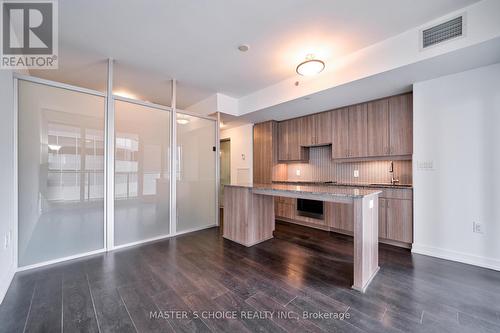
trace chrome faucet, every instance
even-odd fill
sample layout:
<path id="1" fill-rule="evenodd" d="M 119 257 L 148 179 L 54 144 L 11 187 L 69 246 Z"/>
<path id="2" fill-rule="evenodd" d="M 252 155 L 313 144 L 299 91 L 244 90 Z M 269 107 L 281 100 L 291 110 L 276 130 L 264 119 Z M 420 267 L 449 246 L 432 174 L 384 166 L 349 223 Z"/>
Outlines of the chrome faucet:
<path id="1" fill-rule="evenodd" d="M 400 182 L 399 179 L 394 177 L 394 166 L 393 161 L 390 162 L 390 166 L 389 173 L 391 173 L 392 174 L 391 179 L 391 185 L 396 185 Z"/>

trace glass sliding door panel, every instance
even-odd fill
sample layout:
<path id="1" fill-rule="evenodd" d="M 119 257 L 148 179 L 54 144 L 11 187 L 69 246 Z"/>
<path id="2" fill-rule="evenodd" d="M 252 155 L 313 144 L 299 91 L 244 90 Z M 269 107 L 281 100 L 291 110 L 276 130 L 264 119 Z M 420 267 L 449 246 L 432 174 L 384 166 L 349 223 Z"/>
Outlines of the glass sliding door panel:
<path id="1" fill-rule="evenodd" d="M 104 247 L 104 125 L 105 99 L 101 97 L 25 81 L 19 80 L 18 109 L 18 175 L 19 237 L 18 242 L 19 266 L 25 266 L 99 250 Z"/>
<path id="2" fill-rule="evenodd" d="M 171 112 L 121 101 L 115 101 L 115 218 L 114 233 L 115 245 L 121 245 L 151 239 L 169 234 L 170 174 L 170 122 Z"/>
<path id="3" fill-rule="evenodd" d="M 214 149 L 216 142 L 216 122 L 214 121 L 177 113 L 177 183 L 176 188 L 177 232 L 181 232 L 204 227 L 216 224 L 216 197 L 217 193 L 216 184 L 216 153 Z"/>

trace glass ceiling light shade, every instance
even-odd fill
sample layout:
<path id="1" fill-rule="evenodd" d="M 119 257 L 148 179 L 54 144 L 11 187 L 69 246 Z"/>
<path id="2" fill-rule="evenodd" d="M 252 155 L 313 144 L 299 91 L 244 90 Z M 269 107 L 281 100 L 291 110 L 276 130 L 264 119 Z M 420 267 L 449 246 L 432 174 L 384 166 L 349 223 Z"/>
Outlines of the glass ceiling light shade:
<path id="1" fill-rule="evenodd" d="M 50 150 L 58 152 L 62 147 L 60 145 L 54 144 L 48 144 L 49 151 Z"/>
<path id="2" fill-rule="evenodd" d="M 314 59 L 314 56 L 310 54 L 310 55 L 307 56 L 305 61 L 301 63 L 297 66 L 296 71 L 299 75 L 305 76 L 309 76 L 318 74 L 323 71 L 325 67 L 325 63 L 322 61 L 318 59 Z"/>
<path id="3" fill-rule="evenodd" d="M 185 125 L 189 123 L 189 119 L 182 117 L 180 117 L 178 116 L 177 120 L 176 120 L 178 124 Z"/>

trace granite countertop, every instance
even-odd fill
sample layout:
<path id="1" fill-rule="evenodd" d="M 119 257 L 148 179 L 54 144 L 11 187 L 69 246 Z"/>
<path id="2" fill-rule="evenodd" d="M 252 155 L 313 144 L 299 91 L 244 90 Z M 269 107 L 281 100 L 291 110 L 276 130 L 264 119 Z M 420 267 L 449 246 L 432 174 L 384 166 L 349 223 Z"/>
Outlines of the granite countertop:
<path id="1" fill-rule="evenodd" d="M 322 198 L 317 199 L 326 199 L 329 197 L 339 197 L 358 198 L 382 193 L 379 190 L 362 188 L 355 188 L 336 186 L 311 185 L 295 184 L 278 184 L 229 184 L 223 186 L 231 186 L 236 187 L 251 188 L 254 192 L 259 193 L 279 194 L 279 192 L 290 192 L 302 194 L 306 193 L 307 194 L 317 195 Z"/>
<path id="2" fill-rule="evenodd" d="M 305 185 L 328 186 L 339 186 L 363 188 L 380 188 L 403 189 L 411 189 L 413 188 L 412 184 L 402 184 L 394 185 L 390 184 L 374 183 L 341 183 L 329 181 L 316 182 L 312 181 L 273 181 L 273 184 L 294 184 Z"/>

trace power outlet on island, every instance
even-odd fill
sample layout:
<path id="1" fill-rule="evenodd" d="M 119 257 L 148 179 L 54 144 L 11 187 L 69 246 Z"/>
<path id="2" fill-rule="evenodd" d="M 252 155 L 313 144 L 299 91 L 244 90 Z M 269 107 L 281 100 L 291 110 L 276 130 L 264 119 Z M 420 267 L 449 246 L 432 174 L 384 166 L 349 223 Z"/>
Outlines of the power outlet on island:
<path id="1" fill-rule="evenodd" d="M 300 176 L 301 174 L 301 170 L 300 169 L 296 169 L 296 176 Z"/>
<path id="2" fill-rule="evenodd" d="M 354 170 L 353 175 L 354 178 L 358 178 L 359 176 L 359 170 Z"/>

